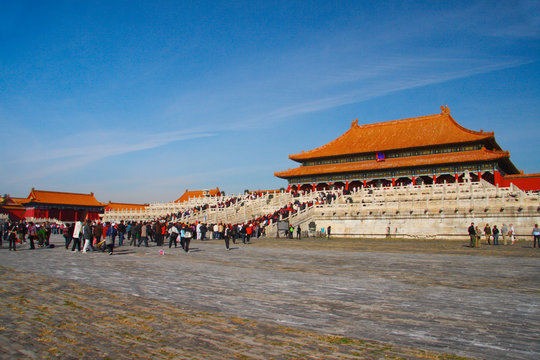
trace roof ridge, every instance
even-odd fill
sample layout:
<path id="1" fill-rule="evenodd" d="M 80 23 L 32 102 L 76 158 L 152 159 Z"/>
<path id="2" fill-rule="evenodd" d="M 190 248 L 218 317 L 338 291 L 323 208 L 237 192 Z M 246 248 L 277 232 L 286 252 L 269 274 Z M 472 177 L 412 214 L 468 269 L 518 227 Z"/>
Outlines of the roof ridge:
<path id="1" fill-rule="evenodd" d="M 82 193 L 66 192 L 58 191 L 42 190 L 32 189 L 33 192 L 44 192 L 51 193 L 66 194 L 81 195 L 94 196 L 94 194 L 93 192 L 89 193 Z"/>

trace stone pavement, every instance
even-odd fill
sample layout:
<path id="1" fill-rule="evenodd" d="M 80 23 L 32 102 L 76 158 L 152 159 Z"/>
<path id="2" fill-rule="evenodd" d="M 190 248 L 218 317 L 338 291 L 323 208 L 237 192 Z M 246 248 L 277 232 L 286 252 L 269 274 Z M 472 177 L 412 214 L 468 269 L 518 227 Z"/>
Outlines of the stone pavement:
<path id="1" fill-rule="evenodd" d="M 160 255 L 158 247 L 140 248 L 121 247 L 114 256 L 98 253 L 73 253 L 62 248 L 29 250 L 23 249 L 15 253 L 0 248 L 0 348 L 5 351 L 1 358 L 146 358 L 407 358 L 453 358 L 458 357 L 536 359 L 540 357 L 540 250 L 524 245 L 501 248 L 468 249 L 456 242 L 378 242 L 377 251 L 366 251 L 353 244 L 370 244 L 361 240 L 307 240 L 259 239 L 252 245 L 236 245 L 228 252 L 219 241 L 192 241 L 193 252 L 186 254 L 179 249 L 165 249 L 166 255 Z M 61 245 L 60 236 L 52 240 Z M 437 253 L 437 247 L 444 249 L 443 254 Z"/>

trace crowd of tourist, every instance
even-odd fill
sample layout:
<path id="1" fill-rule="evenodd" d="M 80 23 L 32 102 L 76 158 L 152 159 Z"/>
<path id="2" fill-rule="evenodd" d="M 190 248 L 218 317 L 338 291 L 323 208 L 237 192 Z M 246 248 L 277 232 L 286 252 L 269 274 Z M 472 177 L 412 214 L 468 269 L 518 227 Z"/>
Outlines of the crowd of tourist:
<path id="1" fill-rule="evenodd" d="M 302 202 L 298 199 L 269 214 L 257 217 L 241 224 L 221 223 L 190 222 L 188 215 L 210 208 L 226 208 L 245 200 L 247 198 L 232 197 L 212 205 L 197 206 L 153 221 L 134 221 L 114 223 L 88 220 L 83 222 L 79 221 L 69 224 L 44 223 L 36 224 L 22 220 L 17 222 L 5 222 L 0 240 L 0 248 L 4 241 L 9 242 L 9 250 L 16 251 L 17 244 L 29 243 L 29 248 L 44 247 L 55 247 L 50 242 L 50 234 L 62 234 L 65 240 L 65 249 L 85 253 L 89 251 L 102 251 L 112 255 L 116 246 L 148 247 L 152 242 L 161 247 L 168 241 L 168 248 L 179 246 L 188 253 L 191 240 L 219 239 L 224 241 L 226 249 L 230 249 L 230 243 L 235 244 L 237 240 L 249 245 L 251 239 L 265 236 L 268 226 L 315 205 L 333 203 L 338 196 L 334 192 L 321 192 L 315 198 Z M 487 245 L 499 245 L 499 238 L 503 245 L 515 245 L 516 237 L 514 226 L 503 224 L 501 228 L 487 224 L 481 229 L 472 222 L 468 230 L 471 247 L 479 247 L 483 236 Z M 288 226 L 284 231 L 284 236 L 292 238 L 296 230 L 297 239 L 301 237 L 301 227 Z M 532 231 L 533 239 L 533 247 L 540 247 L 540 230 L 536 223 Z M 254 193 L 249 195 L 249 200 L 254 200 L 262 194 Z M 301 193 L 293 193 L 294 198 L 300 197 Z M 325 230 L 330 238 L 331 227 Z"/>
<path id="2" fill-rule="evenodd" d="M 470 242 L 469 246 L 479 248 L 481 247 L 481 239 L 484 238 L 487 245 L 500 245 L 499 240 L 500 238 L 503 246 L 509 244 L 514 245 L 517 239 L 515 229 L 512 223 L 508 226 L 503 223 L 500 229 L 495 225 L 491 226 L 487 223 L 483 229 L 473 223 L 468 227 L 468 233 L 470 238 Z M 540 248 L 540 228 L 538 228 L 538 224 L 535 224 L 532 231 L 533 241 L 533 247 L 536 248 L 536 247 Z"/>

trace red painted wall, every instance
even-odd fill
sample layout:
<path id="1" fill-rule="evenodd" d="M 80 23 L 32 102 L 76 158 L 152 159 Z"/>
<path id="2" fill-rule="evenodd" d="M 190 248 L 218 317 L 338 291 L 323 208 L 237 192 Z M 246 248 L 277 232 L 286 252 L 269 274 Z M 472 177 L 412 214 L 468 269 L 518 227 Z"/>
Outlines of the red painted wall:
<path id="1" fill-rule="evenodd" d="M 527 175 L 527 174 L 516 176 L 508 176 L 504 177 L 499 174 L 501 173 L 495 172 L 495 184 L 499 184 L 500 187 L 507 187 L 513 184 L 522 190 L 527 191 L 540 191 L 540 174 L 535 174 Z"/>

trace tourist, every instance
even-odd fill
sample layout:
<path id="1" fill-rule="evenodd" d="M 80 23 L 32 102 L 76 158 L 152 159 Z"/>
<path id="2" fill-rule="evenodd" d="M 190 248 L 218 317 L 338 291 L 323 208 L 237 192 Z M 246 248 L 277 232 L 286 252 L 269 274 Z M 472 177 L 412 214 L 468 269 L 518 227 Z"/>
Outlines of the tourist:
<path id="1" fill-rule="evenodd" d="M 174 247 L 177 248 L 177 237 L 179 236 L 179 232 L 175 224 L 172 224 L 168 231 L 169 235 L 169 248 L 171 248 L 173 243 L 174 243 Z"/>
<path id="2" fill-rule="evenodd" d="M 492 230 L 493 236 L 493 245 L 498 245 L 499 231 L 499 230 L 496 225 L 494 225 Z"/>
<path id="3" fill-rule="evenodd" d="M 300 225 L 298 225 L 296 230 L 297 234 L 297 239 L 301 239 L 301 229 Z"/>
<path id="4" fill-rule="evenodd" d="M 508 234 L 508 236 L 511 241 L 511 245 L 514 245 L 515 243 L 516 238 L 515 235 L 515 230 L 513 224 L 510 224 Z"/>
<path id="5" fill-rule="evenodd" d="M 327 229 L 327 237 L 330 238 L 331 234 L 331 226 L 328 226 Z"/>
<path id="6" fill-rule="evenodd" d="M 501 233 L 503 240 L 503 245 L 507 245 L 508 229 L 506 225 L 506 224 L 503 223 L 503 225 L 501 229 Z"/>
<path id="7" fill-rule="evenodd" d="M 146 248 L 147 246 L 148 248 L 148 230 L 150 227 L 148 224 L 144 223 L 141 227 L 141 232 L 140 239 L 137 246 L 140 247 L 141 243 L 144 242 Z"/>
<path id="8" fill-rule="evenodd" d="M 1 237 L 0 238 L 0 247 L 2 247 L 3 246 L 2 239 L 5 241 L 8 241 L 9 233 L 10 223 L 6 221 L 3 225 L 3 233 Z"/>
<path id="9" fill-rule="evenodd" d="M 208 230 L 207 226 L 204 222 L 201 226 L 201 240 L 206 240 L 206 234 Z"/>
<path id="10" fill-rule="evenodd" d="M 484 232 L 486 240 L 488 245 L 491 245 L 490 239 L 492 234 L 492 231 L 490 226 L 488 225 L 490 224 L 486 224 L 486 226 L 484 228 Z"/>
<path id="11" fill-rule="evenodd" d="M 38 243 L 38 246 L 41 247 L 45 246 L 47 234 L 46 236 L 46 230 L 45 226 L 41 226 L 39 230 L 38 230 L 36 234 Z"/>
<path id="12" fill-rule="evenodd" d="M 214 239 L 219 239 L 219 225 L 217 224 L 216 223 L 213 227 L 213 235 Z"/>
<path id="13" fill-rule="evenodd" d="M 74 231 L 72 237 L 73 242 L 72 251 L 75 251 L 76 247 L 78 252 L 81 250 L 81 242 L 80 238 L 82 229 L 82 223 L 79 221 L 78 220 L 75 224 Z"/>
<path id="14" fill-rule="evenodd" d="M 131 239 L 131 233 L 132 225 L 131 221 L 127 224 L 126 228 L 127 240 L 130 241 Z"/>
<path id="15" fill-rule="evenodd" d="M 25 222 L 22 220 L 20 220 L 17 226 L 17 230 L 19 241 L 20 245 L 21 244 L 24 242 L 26 242 L 26 238 L 27 228 Z"/>
<path id="16" fill-rule="evenodd" d="M 159 246 L 163 246 L 165 238 L 167 233 L 167 229 L 166 224 L 165 222 L 162 222 L 160 226 L 161 232 L 160 242 Z"/>
<path id="17" fill-rule="evenodd" d="M 476 247 L 480 248 L 481 246 L 481 237 L 482 233 L 479 227 L 477 226 L 475 227 L 476 239 Z"/>
<path id="18" fill-rule="evenodd" d="M 109 225 L 109 223 L 107 223 L 106 229 L 106 245 L 108 252 L 109 255 L 113 255 L 114 245 L 115 238 L 117 233 L 116 232 L 115 224 Z"/>
<path id="19" fill-rule="evenodd" d="M 119 242 L 118 246 L 122 246 L 123 245 L 124 235 L 126 231 L 126 227 L 123 220 L 121 220 L 117 227 L 117 230 Z"/>
<path id="20" fill-rule="evenodd" d="M 104 247 L 102 241 L 101 243 L 101 239 L 103 234 L 103 227 L 102 223 L 98 221 L 93 228 L 93 241 L 96 247 L 96 248 L 100 248 L 102 246 Z"/>
<path id="21" fill-rule="evenodd" d="M 159 240 L 161 232 L 161 228 L 159 224 L 159 221 L 155 221 L 152 227 L 152 234 L 156 243 L 156 245 L 160 246 L 159 245 L 160 240 Z"/>
<path id="22" fill-rule="evenodd" d="M 468 228 L 468 232 L 470 239 L 470 247 L 473 248 L 475 247 L 476 241 L 476 232 L 475 228 L 474 223 L 471 223 L 470 227 Z"/>
<path id="23" fill-rule="evenodd" d="M 138 239 L 140 242 L 140 233 L 142 229 L 142 227 L 141 223 L 137 222 L 135 222 L 131 227 L 131 238 L 129 244 L 129 246 L 134 246 L 134 247 L 138 245 Z"/>
<path id="24" fill-rule="evenodd" d="M 35 247 L 34 240 L 36 239 L 37 229 L 34 223 L 32 222 L 29 223 L 28 236 L 30 244 L 30 249 L 35 249 Z"/>
<path id="25" fill-rule="evenodd" d="M 246 232 L 246 240 L 247 244 L 248 244 L 252 243 L 250 241 L 252 237 L 253 229 L 251 222 L 250 224 L 249 222 L 245 228 Z"/>
<path id="26" fill-rule="evenodd" d="M 184 237 L 184 247 L 183 247 L 186 253 L 188 253 L 189 249 L 190 242 L 192 237 L 192 229 L 188 226 L 186 226 Z"/>
<path id="27" fill-rule="evenodd" d="M 199 222 L 196 227 L 197 240 L 202 240 L 202 224 Z"/>
<path id="28" fill-rule="evenodd" d="M 241 226 L 240 228 L 240 232 L 242 239 L 242 243 L 245 244 L 246 244 L 246 228 L 245 224 L 243 224 L 239 225 Z"/>
<path id="29" fill-rule="evenodd" d="M 230 240 L 230 232 L 231 234 L 230 224 L 229 226 L 225 226 L 223 236 L 223 238 L 225 242 L 225 246 L 227 250 L 230 250 L 229 246 Z"/>
<path id="30" fill-rule="evenodd" d="M 10 250 L 16 251 L 17 233 L 17 225 L 14 223 L 10 223 L 8 229 L 8 235 L 9 247 L 9 251 L 12 251 Z"/>
<path id="31" fill-rule="evenodd" d="M 533 248 L 536 248 L 538 243 L 538 248 L 540 248 L 540 228 L 538 228 L 538 224 L 535 224 L 535 225 L 532 231 L 533 239 Z"/>
<path id="32" fill-rule="evenodd" d="M 91 225 L 91 220 L 87 220 L 84 226 L 83 227 L 82 233 L 83 233 L 84 244 L 83 248 L 82 253 L 86 253 L 89 248 L 93 253 L 94 250 L 92 246 L 93 234 L 92 228 Z"/>
<path id="33" fill-rule="evenodd" d="M 71 242 L 74 229 L 74 225 L 73 223 L 68 226 L 65 226 L 63 231 L 63 235 L 65 240 L 65 249 L 68 250 Z"/>

